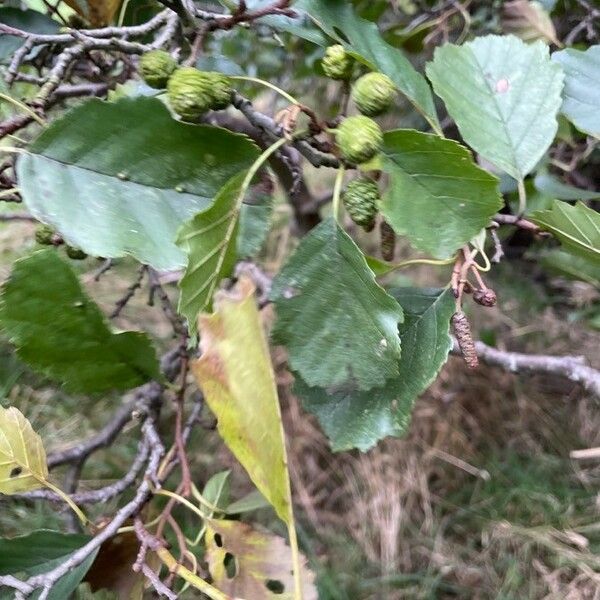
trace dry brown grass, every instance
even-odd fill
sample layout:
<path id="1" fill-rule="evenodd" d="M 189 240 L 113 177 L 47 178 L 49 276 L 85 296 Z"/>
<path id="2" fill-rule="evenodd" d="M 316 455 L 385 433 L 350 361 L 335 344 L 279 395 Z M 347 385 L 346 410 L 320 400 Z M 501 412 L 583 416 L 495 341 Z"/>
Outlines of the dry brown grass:
<path id="1" fill-rule="evenodd" d="M 596 407 L 569 384 L 536 380 L 525 381 L 487 368 L 468 374 L 458 359 L 452 359 L 434 386 L 418 401 L 407 438 L 386 440 L 367 453 L 350 452 L 332 455 L 314 419 L 302 411 L 297 400 L 289 395 L 289 381 L 282 381 L 294 487 L 298 505 L 318 537 L 317 550 L 323 562 L 334 570 L 345 567 L 330 560 L 328 542 L 334 534 L 348 537 L 361 551 L 365 560 L 364 573 L 354 573 L 358 577 L 378 570 L 383 582 L 388 575 L 417 573 L 428 574 L 455 586 L 463 598 L 600 598 L 600 559 L 588 547 L 585 533 L 555 530 L 540 511 L 539 521 L 530 527 L 491 520 L 470 519 L 467 525 L 453 525 L 456 515 L 478 507 L 451 505 L 464 487 L 476 490 L 491 476 L 485 468 L 488 453 L 514 452 L 534 460 L 545 455 L 558 456 L 569 470 L 568 451 L 577 443 L 600 444 L 600 417 Z M 528 595 L 502 595 L 508 574 L 498 565 L 508 556 L 529 561 L 524 570 L 531 580 L 518 588 Z M 422 598 L 457 597 L 454 593 L 428 592 L 419 582 L 395 591 L 384 585 L 360 598 Z M 586 510 L 593 512 L 594 487 L 600 480 L 598 469 L 585 465 L 570 466 L 574 486 L 588 486 L 591 505 Z M 536 503 L 533 489 L 531 502 Z"/>

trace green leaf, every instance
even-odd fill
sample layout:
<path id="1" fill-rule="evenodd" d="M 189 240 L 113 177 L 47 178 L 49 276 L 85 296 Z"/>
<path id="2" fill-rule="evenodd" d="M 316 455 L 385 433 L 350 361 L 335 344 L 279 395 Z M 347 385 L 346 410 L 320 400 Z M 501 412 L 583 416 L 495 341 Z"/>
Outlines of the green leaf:
<path id="1" fill-rule="evenodd" d="M 252 203 L 244 203 L 241 207 L 239 229 L 237 239 L 237 256 L 241 259 L 254 257 L 259 253 L 266 239 L 272 223 L 273 209 L 274 206 L 272 194 L 260 191 L 254 194 Z"/>
<path id="2" fill-rule="evenodd" d="M 498 179 L 474 164 L 469 150 L 456 142 L 413 130 L 398 130 L 385 133 L 384 158 L 382 168 L 390 175 L 390 183 L 380 207 L 382 214 L 398 234 L 407 235 L 414 247 L 427 252 L 438 258 L 448 258 L 489 224 L 490 219 L 502 205 L 498 189 Z"/>
<path id="3" fill-rule="evenodd" d="M 557 177 L 545 172 L 541 172 L 535 175 L 534 182 L 535 188 L 540 192 L 547 196 L 563 200 L 593 200 L 600 199 L 600 192 L 596 192 L 582 189 L 561 182 Z"/>
<path id="4" fill-rule="evenodd" d="M 435 131 L 441 132 L 430 88 L 425 78 L 417 72 L 401 51 L 388 44 L 381 35 L 376 24 L 361 18 L 356 15 L 350 2 L 343 0 L 301 0 L 294 4 L 294 9 L 303 10 L 330 36 L 340 43 L 360 61 L 372 69 L 386 74 L 430 124 Z"/>
<path id="5" fill-rule="evenodd" d="M 207 482 L 202 492 L 202 497 L 216 507 L 223 508 L 228 505 L 230 492 L 230 480 L 231 470 L 226 470 L 214 474 Z"/>
<path id="6" fill-rule="evenodd" d="M 242 498 L 228 505 L 225 512 L 229 515 L 234 515 L 252 511 L 270 506 L 268 502 L 258 490 L 254 490 Z"/>
<path id="7" fill-rule="evenodd" d="M 63 563 L 68 557 L 91 539 L 89 536 L 76 534 L 65 534 L 54 531 L 40 530 L 27 535 L 11 538 L 0 538 L 0 575 L 5 575 L 21 573 L 31 576 L 47 572 Z M 94 550 L 85 561 L 58 580 L 48 596 L 49 600 L 63 600 L 69 597 L 86 574 L 94 560 L 98 550 Z M 13 598 L 13 592 L 6 590 L 1 590 L 0 595 L 1 600 Z M 36 592 L 31 598 L 38 598 L 41 592 Z"/>
<path id="8" fill-rule="evenodd" d="M 38 34 L 55 34 L 59 32 L 60 25 L 49 17 L 35 10 L 22 10 L 12 7 L 0 7 L 0 22 L 6 25 L 28 32 Z M 8 62 L 16 50 L 20 48 L 25 42 L 25 38 L 2 34 L 0 37 L 0 62 Z"/>
<path id="9" fill-rule="evenodd" d="M 92 393 L 130 389 L 160 375 L 153 345 L 145 334 L 135 332 L 111 333 L 98 307 L 84 292 L 75 274 L 53 249 L 47 249 L 33 254 L 14 263 L 11 275 L 3 287 L 0 305 L 0 326 L 17 348 L 17 355 L 33 368 L 63 383 L 67 389 L 75 392 Z"/>
<path id="10" fill-rule="evenodd" d="M 600 214 L 579 202 L 574 206 L 556 199 L 551 209 L 535 212 L 529 218 L 542 229 L 550 232 L 558 239 L 566 250 L 576 255 L 582 256 L 600 265 Z"/>
<path id="11" fill-rule="evenodd" d="M 224 441 L 245 469 L 255 485 L 271 504 L 280 518 L 290 526 L 293 516 L 282 425 L 274 374 L 271 365 L 269 352 L 253 293 L 254 289 L 251 282 L 244 278 L 229 292 L 220 292 L 215 300 L 216 312 L 211 315 L 202 315 L 199 320 L 202 357 L 192 364 L 192 370 L 211 410 L 217 418 L 218 430 Z"/>
<path id="12" fill-rule="evenodd" d="M 455 310 L 455 303 L 451 291 L 409 288 L 398 288 L 391 292 L 403 306 L 405 313 L 405 321 L 400 327 L 400 336 L 402 343 L 402 356 L 399 362 L 398 375 L 388 381 L 384 387 L 363 392 L 349 390 L 329 391 L 316 387 L 309 387 L 302 379 L 296 378 L 294 392 L 302 398 L 305 408 L 317 416 L 330 441 L 333 451 L 339 451 L 354 448 L 366 451 L 386 436 L 399 436 L 405 433 L 410 423 L 411 413 L 416 398 L 430 385 L 445 362 L 452 345 L 449 329 L 450 318 Z"/>
<path id="13" fill-rule="evenodd" d="M 566 76 L 565 81 L 564 98 L 561 111 L 577 128 L 600 139 L 600 98 L 598 92 L 598 83 L 600 79 L 600 45 L 595 45 L 585 51 L 581 51 L 570 48 L 553 53 L 552 59 L 563 68 Z"/>
<path id="14" fill-rule="evenodd" d="M 428 63 L 427 73 L 437 95 L 442 98 L 451 117 L 455 120 L 463 138 L 473 149 L 495 165 L 517 179 L 521 179 L 533 169 L 551 144 L 558 128 L 557 113 L 560 106 L 563 74 L 558 66 L 550 61 L 548 47 L 541 41 L 528 45 L 514 36 L 487 35 L 460 46 L 449 44 L 436 48 L 433 62 Z"/>
<path id="15" fill-rule="evenodd" d="M 177 237 L 177 243 L 188 256 L 188 263 L 184 275 L 179 283 L 180 293 L 178 311 L 186 317 L 193 330 L 198 313 L 211 305 L 213 294 L 220 280 L 230 274 L 236 262 L 236 241 L 238 226 L 238 216 L 237 203 L 246 170 L 233 178 L 219 191 L 210 207 L 197 215 L 182 227 Z"/>
<path id="16" fill-rule="evenodd" d="M 380 385 L 398 373 L 397 363 L 400 356 L 400 341 L 398 337 L 398 324 L 403 318 L 402 307 L 376 283 L 361 251 L 347 234 L 331 219 L 327 219 L 305 236 L 295 252 L 274 280 L 271 295 L 276 306 L 277 318 L 273 331 L 273 340 L 287 347 L 291 369 L 299 373 L 308 384 L 331 388 L 367 390 Z"/>
<path id="17" fill-rule="evenodd" d="M 218 191 L 233 175 L 250 166 L 259 153 L 256 146 L 246 137 L 213 126 L 185 124 L 172 119 L 166 107 L 156 98 L 136 97 L 107 102 L 94 99 L 80 105 L 49 126 L 29 148 L 30 153 L 20 156 L 17 167 L 18 179 L 25 203 L 35 217 L 55 227 L 70 245 L 77 246 L 92 256 L 117 257 L 129 254 L 159 270 L 174 269 L 185 265 L 185 254 L 175 244 L 176 232 L 183 223 L 208 206 Z"/>
<path id="18" fill-rule="evenodd" d="M 545 268 L 572 279 L 584 281 L 596 287 L 600 288 L 600 265 L 596 264 L 584 257 L 575 255 L 559 250 L 554 250 L 544 254 L 541 258 L 541 263 Z"/>

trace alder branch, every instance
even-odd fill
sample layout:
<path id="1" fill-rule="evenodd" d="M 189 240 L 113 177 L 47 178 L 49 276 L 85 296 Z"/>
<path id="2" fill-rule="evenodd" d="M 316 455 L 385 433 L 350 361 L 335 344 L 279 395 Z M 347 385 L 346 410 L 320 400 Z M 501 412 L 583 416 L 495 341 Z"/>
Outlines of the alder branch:
<path id="1" fill-rule="evenodd" d="M 117 27 L 113 26 L 94 29 L 86 29 L 85 32 L 86 37 L 102 38 L 127 37 L 140 37 L 152 32 L 167 22 L 169 18 L 174 12 L 169 9 L 165 9 L 142 25 Z M 36 34 L 13 27 L 6 24 L 0 23 L 0 33 L 23 38 L 30 40 L 33 45 L 48 44 L 70 44 L 75 40 L 80 32 L 76 29 L 70 29 L 66 32 L 61 34 Z"/>
<path id="2" fill-rule="evenodd" d="M 477 355 L 481 361 L 489 365 L 500 367 L 507 371 L 518 373 L 544 373 L 561 376 L 578 383 L 587 391 L 600 399 L 600 371 L 588 365 L 584 356 L 557 356 L 528 354 L 499 350 L 477 341 L 475 347 Z M 453 354 L 461 355 L 458 344 L 454 339 Z"/>
<path id="3" fill-rule="evenodd" d="M 32 222 L 37 221 L 33 216 L 27 213 L 7 213 L 5 214 L 0 214 L 0 222 L 21 221 L 30 221 Z"/>
<path id="4" fill-rule="evenodd" d="M 71 494 L 72 500 L 77 504 L 85 505 L 105 503 L 120 495 L 127 489 L 133 485 L 147 460 L 150 450 L 144 438 L 142 438 L 139 443 L 136 456 L 125 476 L 113 483 L 99 489 Z M 199 394 L 194 404 L 187 419 L 186 424 L 182 431 L 182 439 L 186 445 L 189 440 L 192 430 L 198 422 L 203 406 L 203 397 Z M 50 490 L 36 490 L 31 492 L 13 495 L 13 499 L 34 500 L 42 500 L 64 505 L 64 499 Z M 176 454 L 167 468 L 168 474 L 178 464 L 179 460 Z"/>
<path id="5" fill-rule="evenodd" d="M 540 232 L 540 228 L 534 223 L 517 215 L 503 214 L 498 213 L 493 217 L 493 221 L 498 224 L 506 224 L 515 226 L 519 228 L 528 230 L 536 233 Z"/>
<path id="6" fill-rule="evenodd" d="M 151 449 L 150 457 L 144 474 L 144 478 L 137 490 L 134 498 L 117 512 L 109 524 L 105 527 L 91 540 L 71 555 L 62 563 L 54 569 L 46 573 L 29 578 L 26 583 L 34 589 L 40 588 L 43 590 L 38 600 L 46 600 L 54 584 L 63 576 L 80 564 L 104 542 L 114 536 L 120 527 L 129 519 L 136 515 L 152 496 L 151 481 L 155 485 L 159 484 L 157 477 L 160 461 L 166 451 L 156 429 L 156 416 L 149 415 L 143 427 L 144 438 Z"/>
<path id="7" fill-rule="evenodd" d="M 77 504 L 82 505 L 87 505 L 101 503 L 105 503 L 120 495 L 127 489 L 133 485 L 147 460 L 149 455 L 149 450 L 148 446 L 142 438 L 139 444 L 136 456 L 125 476 L 113 483 L 99 489 L 70 494 L 71 499 Z M 64 504 L 64 499 L 53 492 L 49 490 L 43 489 L 11 496 L 16 499 L 33 500 L 42 500 L 58 504 Z"/>
<path id="8" fill-rule="evenodd" d="M 248 120 L 254 126 L 276 139 L 284 136 L 284 132 L 283 127 L 270 117 L 256 110 L 253 106 L 250 100 L 235 91 L 233 95 L 232 105 L 240 111 Z M 316 150 L 306 140 L 296 140 L 291 143 L 313 166 L 318 167 L 327 166 L 325 167 L 339 168 L 341 162 L 333 156 L 325 154 Z"/>
<path id="9" fill-rule="evenodd" d="M 124 428 L 131 420 L 133 410 L 138 402 L 137 398 L 129 401 L 119 408 L 114 414 L 111 420 L 93 437 L 68 449 L 50 454 L 47 460 L 48 468 L 52 469 L 58 466 L 66 463 L 75 462 L 87 457 L 91 454 L 100 449 L 110 446 Z"/>

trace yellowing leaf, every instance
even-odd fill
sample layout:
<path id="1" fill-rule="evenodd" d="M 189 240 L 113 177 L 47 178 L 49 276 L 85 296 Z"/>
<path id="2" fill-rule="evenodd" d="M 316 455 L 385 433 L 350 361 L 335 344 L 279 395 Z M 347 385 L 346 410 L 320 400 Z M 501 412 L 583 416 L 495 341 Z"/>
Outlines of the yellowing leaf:
<path id="1" fill-rule="evenodd" d="M 285 447 L 276 387 L 267 344 L 261 325 L 258 310 L 253 296 L 254 288 L 250 280 L 244 279 L 230 292 L 220 292 L 215 299 L 216 312 L 211 315 L 201 315 L 199 322 L 202 356 L 192 367 L 194 374 L 210 408 L 218 419 L 218 430 L 224 441 L 242 464 L 257 487 L 273 506 L 281 519 L 288 524 L 290 520 L 291 504 Z"/>
<path id="2" fill-rule="evenodd" d="M 66 4 L 72 8 L 80 15 L 89 21 L 91 25 L 96 27 L 110 24 L 121 3 L 121 0 L 65 0 Z"/>
<path id="3" fill-rule="evenodd" d="M 48 473 L 45 451 L 40 437 L 33 429 L 30 423 L 17 408 L 11 407 L 7 409 L 0 406 L 0 493 L 8 495 L 32 490 L 45 486 Z"/>
<path id="4" fill-rule="evenodd" d="M 227 520 L 210 520 L 207 524 L 206 545 L 207 543 L 206 557 L 214 585 L 227 594 L 249 600 L 268 600 L 272 599 L 289 600 L 293 599 L 292 551 L 283 538 L 256 530 L 246 523 Z M 313 583 L 314 575 L 306 568 L 306 559 L 302 556 L 301 569 L 303 600 L 314 600 L 318 598 L 317 591 Z"/>
<path id="5" fill-rule="evenodd" d="M 218 293 L 215 300 L 216 312 L 211 315 L 201 315 L 199 322 L 202 356 L 191 367 L 210 408 L 217 417 L 219 434 L 243 466 L 258 489 L 273 507 L 280 518 L 287 524 L 293 568 L 294 581 L 295 599 L 300 600 L 308 597 L 303 594 L 299 552 L 295 528 L 283 428 L 274 375 L 271 364 L 268 344 L 261 326 L 259 312 L 253 295 L 255 286 L 247 279 L 242 279 L 232 291 Z M 246 596 L 247 600 L 267 596 Z"/>

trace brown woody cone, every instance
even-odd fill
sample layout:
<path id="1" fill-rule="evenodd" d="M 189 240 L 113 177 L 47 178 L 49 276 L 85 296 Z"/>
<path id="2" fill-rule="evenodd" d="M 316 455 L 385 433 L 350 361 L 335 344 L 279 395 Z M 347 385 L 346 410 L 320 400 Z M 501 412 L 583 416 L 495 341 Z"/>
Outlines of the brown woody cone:
<path id="1" fill-rule="evenodd" d="M 491 288 L 484 289 L 486 290 L 480 289 L 473 291 L 473 297 L 474 301 L 483 306 L 489 307 L 494 306 L 497 302 L 497 297 L 495 293 Z"/>
<path id="2" fill-rule="evenodd" d="M 394 259 L 396 238 L 395 232 L 389 224 L 384 219 L 380 223 L 380 242 L 382 258 L 386 261 L 391 261 Z"/>
<path id="3" fill-rule="evenodd" d="M 461 352 L 465 362 L 469 368 L 473 369 L 477 367 L 479 363 L 475 348 L 475 344 L 473 339 L 469 322 L 466 316 L 462 311 L 457 311 L 452 317 L 452 323 L 457 341 Z"/>

